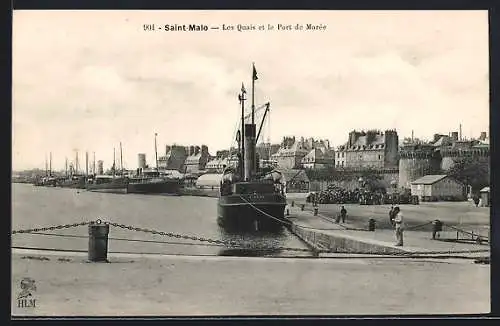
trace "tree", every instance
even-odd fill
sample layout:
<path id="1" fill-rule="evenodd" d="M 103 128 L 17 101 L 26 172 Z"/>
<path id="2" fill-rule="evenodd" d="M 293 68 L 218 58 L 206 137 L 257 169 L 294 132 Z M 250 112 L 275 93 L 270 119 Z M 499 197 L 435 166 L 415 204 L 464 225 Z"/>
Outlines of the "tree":
<path id="1" fill-rule="evenodd" d="M 452 177 L 462 182 L 466 185 L 470 185 L 473 192 L 477 192 L 484 187 L 489 185 L 490 173 L 489 163 L 480 161 L 473 157 L 464 157 L 457 160 L 453 166 L 449 170 L 447 174 Z"/>

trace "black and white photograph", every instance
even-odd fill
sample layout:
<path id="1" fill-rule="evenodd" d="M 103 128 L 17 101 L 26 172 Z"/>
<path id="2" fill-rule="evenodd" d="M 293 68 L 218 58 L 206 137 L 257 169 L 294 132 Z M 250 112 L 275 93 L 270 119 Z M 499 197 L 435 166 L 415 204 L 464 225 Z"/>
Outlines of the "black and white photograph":
<path id="1" fill-rule="evenodd" d="M 479 10 L 337 10 L 13 10 L 12 21 L 11 310 L 11 317 L 62 316 L 158 317 L 249 316 L 377 316 L 490 314 L 490 116 L 488 12 Z"/>

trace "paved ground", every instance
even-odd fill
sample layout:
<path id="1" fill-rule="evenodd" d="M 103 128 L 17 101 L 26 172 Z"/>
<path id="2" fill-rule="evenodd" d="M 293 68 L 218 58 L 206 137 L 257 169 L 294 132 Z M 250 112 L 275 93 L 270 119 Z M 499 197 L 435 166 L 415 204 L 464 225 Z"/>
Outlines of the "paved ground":
<path id="1" fill-rule="evenodd" d="M 318 232 L 333 235 L 340 237 L 344 236 L 358 239 L 363 242 L 374 243 L 393 247 L 395 243 L 395 235 L 393 230 L 382 228 L 376 228 L 374 232 L 353 230 L 347 230 L 344 228 L 356 228 L 360 227 L 366 231 L 367 227 L 359 224 L 348 219 L 346 223 L 338 224 L 330 217 L 321 212 L 318 216 L 314 216 L 310 205 L 303 212 L 296 204 L 293 208 L 289 204 L 290 219 L 297 225 L 304 226 L 310 228 L 315 228 Z M 440 232 L 440 238 L 437 240 L 432 240 L 432 232 L 421 229 L 412 230 L 408 230 L 404 232 L 404 250 L 412 252 L 419 251 L 465 251 L 488 250 L 490 246 L 486 244 L 480 245 L 472 242 L 468 243 L 463 243 L 443 240 L 456 239 L 456 232 L 450 231 Z M 460 234 L 460 238 L 465 237 Z M 479 255 L 486 255 L 484 253 Z"/>
<path id="2" fill-rule="evenodd" d="M 12 315 L 74 316 L 79 315 L 100 316 L 151 315 L 291 315 L 430 314 L 485 313 L 490 312 L 490 265 L 479 265 L 467 260 L 452 260 L 442 261 L 403 259 L 307 259 L 285 258 L 192 257 L 170 256 L 149 258 L 136 256 L 126 257 L 110 257 L 111 263 L 87 263 L 84 257 L 76 255 L 69 256 L 24 254 L 14 253 L 12 261 L 12 298 L 16 298 L 20 290 L 20 280 L 24 277 L 31 277 L 37 283 L 33 296 L 36 300 L 36 308 L 17 308 L 15 301 L 12 305 Z"/>
<path id="3" fill-rule="evenodd" d="M 399 205 L 404 216 L 405 222 L 408 226 L 413 226 L 438 219 L 445 224 L 457 227 L 480 234 L 488 237 L 490 224 L 490 209 L 487 207 L 475 207 L 471 202 L 425 202 L 418 205 Z M 382 229 L 393 229 L 390 224 L 388 215 L 391 205 L 371 205 L 345 204 L 348 215 L 349 223 L 354 227 L 367 227 L 368 219 L 372 218 L 377 221 L 377 228 Z M 326 216 L 334 218 L 340 213 L 341 205 L 335 204 L 319 204 L 319 212 Z M 305 198 L 303 194 L 287 194 L 287 199 L 290 204 L 293 200 L 297 205 L 306 204 L 307 209 L 312 210 L 312 205 L 305 202 Z M 427 225 L 420 230 L 432 231 L 432 225 Z"/>

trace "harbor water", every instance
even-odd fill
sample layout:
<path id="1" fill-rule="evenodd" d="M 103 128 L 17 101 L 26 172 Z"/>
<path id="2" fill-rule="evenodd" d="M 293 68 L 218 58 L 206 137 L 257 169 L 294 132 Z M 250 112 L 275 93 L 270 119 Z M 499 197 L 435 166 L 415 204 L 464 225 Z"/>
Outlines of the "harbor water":
<path id="1" fill-rule="evenodd" d="M 265 234 L 252 232 L 245 234 L 226 234 L 217 226 L 217 199 L 206 197 L 96 193 L 78 189 L 47 187 L 36 187 L 29 184 L 12 184 L 12 230 L 38 228 L 90 221 L 99 219 L 134 227 L 217 240 L 235 240 L 241 248 L 253 248 L 236 250 L 212 243 L 193 241 L 111 226 L 109 236 L 109 253 L 117 252 L 155 254 L 268 256 L 309 256 L 310 252 L 279 250 L 280 247 L 307 249 L 304 243 L 284 229 L 281 234 Z M 88 226 L 80 226 L 71 228 L 37 232 L 43 234 L 12 234 L 12 248 L 23 248 L 83 251 L 88 250 Z"/>

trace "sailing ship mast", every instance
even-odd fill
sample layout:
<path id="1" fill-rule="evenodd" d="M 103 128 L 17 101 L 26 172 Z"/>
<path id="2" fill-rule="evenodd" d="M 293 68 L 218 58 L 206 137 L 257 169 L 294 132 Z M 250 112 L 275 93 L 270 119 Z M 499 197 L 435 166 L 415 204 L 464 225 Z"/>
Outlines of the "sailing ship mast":
<path id="1" fill-rule="evenodd" d="M 49 176 L 52 176 L 51 164 L 52 162 L 52 154 L 50 151 L 49 156 Z"/>
<path id="2" fill-rule="evenodd" d="M 93 168 L 92 170 L 94 175 L 96 175 L 96 165 L 95 156 L 95 152 L 93 152 Z"/>
<path id="3" fill-rule="evenodd" d="M 65 161 L 65 175 L 67 179 L 68 176 L 68 160 L 66 156 Z"/>
<path id="4" fill-rule="evenodd" d="M 48 176 L 48 165 L 47 160 L 47 156 L 45 153 L 45 175 Z"/>
<path id="5" fill-rule="evenodd" d="M 113 167 L 112 165 L 113 178 L 115 175 L 115 165 L 116 167 L 115 162 L 115 148 L 113 148 Z"/>

